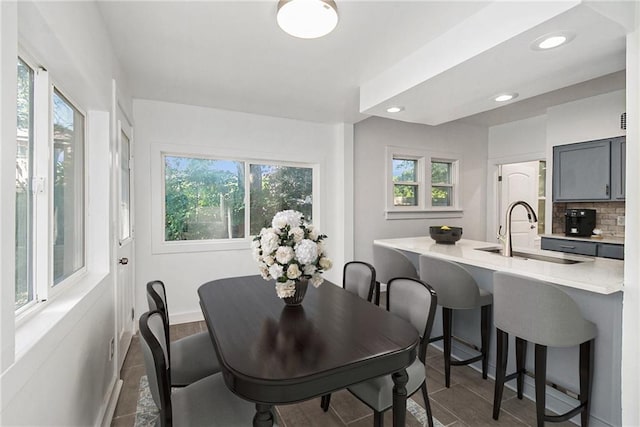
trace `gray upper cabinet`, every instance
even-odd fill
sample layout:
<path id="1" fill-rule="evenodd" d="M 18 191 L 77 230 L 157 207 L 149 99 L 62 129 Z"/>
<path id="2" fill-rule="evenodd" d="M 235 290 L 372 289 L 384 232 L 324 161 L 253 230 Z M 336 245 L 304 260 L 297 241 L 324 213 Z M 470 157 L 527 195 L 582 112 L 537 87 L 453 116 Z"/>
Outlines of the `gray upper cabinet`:
<path id="1" fill-rule="evenodd" d="M 587 142 L 556 146 L 553 150 L 553 202 L 579 201 L 624 200 L 624 145 L 625 137 L 617 137 Z"/>
<path id="2" fill-rule="evenodd" d="M 625 185 L 626 163 L 626 141 L 625 137 L 620 137 L 618 138 L 614 138 L 611 143 L 611 174 L 612 200 L 625 200 Z"/>

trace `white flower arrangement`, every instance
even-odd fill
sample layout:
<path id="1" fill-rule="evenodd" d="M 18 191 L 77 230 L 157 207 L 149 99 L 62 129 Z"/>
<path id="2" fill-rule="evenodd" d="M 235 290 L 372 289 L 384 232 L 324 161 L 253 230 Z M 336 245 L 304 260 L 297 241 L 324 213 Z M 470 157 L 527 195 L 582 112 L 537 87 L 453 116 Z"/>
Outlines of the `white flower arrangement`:
<path id="1" fill-rule="evenodd" d="M 321 234 L 310 225 L 305 222 L 303 214 L 293 210 L 286 210 L 277 213 L 274 217 L 270 228 L 263 228 L 259 234 L 252 242 L 253 255 L 258 264 L 261 276 L 266 280 L 274 279 L 276 283 L 276 293 L 279 298 L 285 298 L 292 297 L 295 293 L 295 281 L 306 279 L 316 288 L 324 281 L 320 274 L 332 267 L 332 262 L 326 255 L 323 241 L 327 236 Z"/>

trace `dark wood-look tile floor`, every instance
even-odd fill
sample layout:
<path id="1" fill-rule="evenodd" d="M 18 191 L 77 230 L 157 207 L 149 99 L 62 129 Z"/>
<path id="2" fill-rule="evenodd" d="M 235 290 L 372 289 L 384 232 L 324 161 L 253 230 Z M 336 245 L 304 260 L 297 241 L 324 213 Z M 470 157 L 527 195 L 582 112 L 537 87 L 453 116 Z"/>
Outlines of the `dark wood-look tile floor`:
<path id="1" fill-rule="evenodd" d="M 505 388 L 501 414 L 499 421 L 492 420 L 492 412 L 494 383 L 491 379 L 483 380 L 480 373 L 467 366 L 452 367 L 451 388 L 444 387 L 444 365 L 442 353 L 433 347 L 428 348 L 426 363 L 427 382 L 433 414 L 444 426 L 536 426 L 535 406 L 533 402 L 526 399 L 518 400 L 513 391 Z M 280 406 L 276 408 L 280 427 L 314 426 L 321 427 L 369 427 L 373 425 L 372 411 L 347 391 L 340 391 L 332 395 L 330 410 L 326 414 L 320 409 L 320 398 L 292 405 Z M 123 385 L 112 422 L 112 427 L 134 427 L 139 385 L 141 376 L 146 374 L 138 336 L 134 336 L 121 372 Z M 171 326 L 171 339 L 177 339 L 207 329 L 203 321 Z M 407 414 L 407 425 L 411 427 L 420 425 L 413 416 Z M 419 392 L 411 396 L 420 406 L 424 405 L 421 393 Z M 385 425 L 392 426 L 391 411 L 385 413 Z M 556 426 L 575 426 L 567 422 Z"/>

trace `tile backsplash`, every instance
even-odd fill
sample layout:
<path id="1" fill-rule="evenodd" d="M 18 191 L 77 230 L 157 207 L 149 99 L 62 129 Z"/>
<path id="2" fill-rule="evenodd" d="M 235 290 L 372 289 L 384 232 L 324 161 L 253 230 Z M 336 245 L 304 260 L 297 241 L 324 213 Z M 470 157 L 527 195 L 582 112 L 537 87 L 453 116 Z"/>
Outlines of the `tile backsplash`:
<path id="1" fill-rule="evenodd" d="M 581 202 L 553 203 L 553 217 L 552 232 L 562 234 L 565 232 L 565 219 L 564 214 L 567 209 L 596 209 L 596 228 L 602 229 L 604 236 L 624 237 L 625 226 L 617 226 L 617 216 L 625 216 L 625 202 L 619 201 L 617 202 Z"/>

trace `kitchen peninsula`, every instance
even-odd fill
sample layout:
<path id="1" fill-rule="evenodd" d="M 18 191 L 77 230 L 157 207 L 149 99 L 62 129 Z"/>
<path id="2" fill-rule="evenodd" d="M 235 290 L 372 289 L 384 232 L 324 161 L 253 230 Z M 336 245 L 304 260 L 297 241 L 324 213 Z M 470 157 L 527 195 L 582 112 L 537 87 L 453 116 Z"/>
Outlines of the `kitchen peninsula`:
<path id="1" fill-rule="evenodd" d="M 595 343 L 595 363 L 591 417 L 591 426 L 616 426 L 621 424 L 621 330 L 622 319 L 623 261 L 574 255 L 540 250 L 513 248 L 521 256 L 507 257 L 486 250 L 501 247 L 498 242 L 492 243 L 463 239 L 453 244 L 438 244 L 428 236 L 420 237 L 375 240 L 373 244 L 394 248 L 403 252 L 417 267 L 419 255 L 425 253 L 462 264 L 472 275 L 483 289 L 493 291 L 493 271 L 505 271 L 545 281 L 558 286 L 576 301 L 584 317 L 597 325 L 598 333 Z M 570 390 L 567 394 L 547 386 L 547 408 L 562 414 L 576 403 L 567 396 L 579 389 L 578 376 L 578 347 L 573 348 L 550 348 L 547 378 L 561 389 Z M 478 327 L 479 312 L 472 310 L 457 310 L 454 315 L 454 335 L 467 342 L 479 344 Z M 453 352 L 455 357 L 466 358 L 475 354 L 465 346 L 454 343 Z M 495 373 L 495 330 L 492 331 L 489 353 L 490 372 Z M 525 394 L 531 398 L 535 395 L 532 378 L 526 378 Z M 533 346 L 528 346 L 527 370 L 533 372 Z M 441 316 L 437 314 L 432 336 L 441 335 Z M 510 360 L 508 372 L 515 371 L 515 362 Z M 510 346 L 514 346 L 512 336 Z"/>

